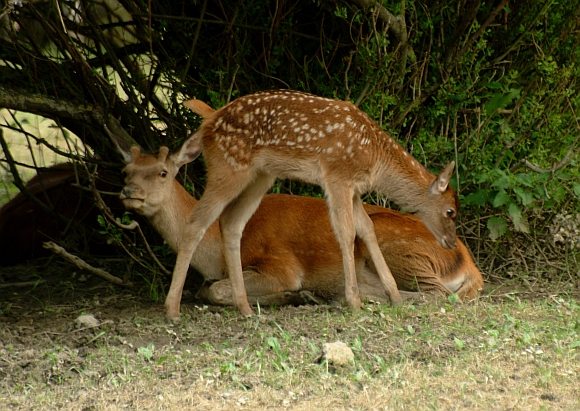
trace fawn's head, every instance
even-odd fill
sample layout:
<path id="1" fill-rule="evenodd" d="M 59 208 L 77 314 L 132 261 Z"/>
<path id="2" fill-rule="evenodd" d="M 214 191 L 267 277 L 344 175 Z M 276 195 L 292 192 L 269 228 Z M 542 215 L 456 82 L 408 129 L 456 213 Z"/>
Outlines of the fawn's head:
<path id="1" fill-rule="evenodd" d="M 193 161 L 201 152 L 201 147 L 197 139 L 190 139 L 174 154 L 168 155 L 169 149 L 164 146 L 160 148 L 157 156 L 141 153 L 141 149 L 137 146 L 133 146 L 127 151 L 117 147 L 127 165 L 124 169 L 125 176 L 125 185 L 121 192 L 120 197 L 126 208 L 131 209 L 145 216 L 151 216 L 170 200 L 175 184 L 179 184 L 175 179 L 180 167 L 184 164 Z"/>
<path id="2" fill-rule="evenodd" d="M 456 233 L 456 220 L 459 209 L 459 202 L 456 194 L 453 189 L 449 186 L 449 181 L 453 173 L 454 165 L 452 161 L 434 180 L 428 187 L 428 192 L 424 207 L 417 213 L 423 220 L 425 224 L 444 248 L 451 249 L 457 248 Z"/>

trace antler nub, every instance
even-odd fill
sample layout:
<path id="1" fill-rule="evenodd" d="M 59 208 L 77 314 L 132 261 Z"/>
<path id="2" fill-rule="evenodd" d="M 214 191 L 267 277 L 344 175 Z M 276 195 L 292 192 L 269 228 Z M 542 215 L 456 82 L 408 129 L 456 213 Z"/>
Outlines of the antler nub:
<path id="1" fill-rule="evenodd" d="M 140 156 L 140 147 L 136 146 L 132 146 L 130 149 L 130 152 L 133 159 L 133 161 Z"/>
<path id="2" fill-rule="evenodd" d="M 161 146 L 159 150 L 158 159 L 159 162 L 165 162 L 166 159 L 169 152 L 169 148 L 165 146 Z"/>

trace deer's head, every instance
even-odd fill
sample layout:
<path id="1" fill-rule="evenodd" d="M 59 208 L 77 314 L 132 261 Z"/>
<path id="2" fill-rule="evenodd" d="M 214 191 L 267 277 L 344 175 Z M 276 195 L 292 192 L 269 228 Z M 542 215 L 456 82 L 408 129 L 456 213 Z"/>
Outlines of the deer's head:
<path id="1" fill-rule="evenodd" d="M 117 149 L 122 155 L 126 165 L 123 171 L 125 175 L 125 185 L 121 192 L 120 197 L 126 208 L 134 210 L 140 214 L 149 217 L 156 213 L 161 207 L 165 205 L 170 197 L 175 184 L 178 184 L 175 178 L 181 166 L 196 159 L 201 152 L 200 139 L 191 138 L 175 153 L 168 156 L 169 150 L 166 146 L 160 147 L 158 155 L 144 154 L 138 146 L 134 146 L 127 150 L 122 149 L 118 144 Z"/>
<path id="2" fill-rule="evenodd" d="M 449 184 L 454 168 L 454 162 L 451 162 L 435 179 L 429 186 L 426 203 L 428 207 L 422 207 L 418 214 L 423 220 L 425 224 L 444 248 L 453 249 L 457 249 L 456 232 L 456 220 L 459 207 L 459 202 L 456 194 Z"/>

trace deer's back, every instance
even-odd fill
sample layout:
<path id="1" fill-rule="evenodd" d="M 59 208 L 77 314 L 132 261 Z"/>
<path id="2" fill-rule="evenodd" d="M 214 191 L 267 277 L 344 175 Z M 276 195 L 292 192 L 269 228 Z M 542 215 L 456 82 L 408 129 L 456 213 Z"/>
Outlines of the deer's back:
<path id="1" fill-rule="evenodd" d="M 206 160 L 218 162 L 221 168 L 225 163 L 236 169 L 243 169 L 252 166 L 263 167 L 273 174 L 283 177 L 292 177 L 313 163 L 317 167 L 333 167 L 343 171 L 350 177 L 355 173 L 369 174 L 381 156 L 388 151 L 402 151 L 401 147 L 385 133 L 377 124 L 350 102 L 329 99 L 294 91 L 279 90 L 262 92 L 241 97 L 208 116 L 202 125 L 204 151 L 210 153 Z"/>

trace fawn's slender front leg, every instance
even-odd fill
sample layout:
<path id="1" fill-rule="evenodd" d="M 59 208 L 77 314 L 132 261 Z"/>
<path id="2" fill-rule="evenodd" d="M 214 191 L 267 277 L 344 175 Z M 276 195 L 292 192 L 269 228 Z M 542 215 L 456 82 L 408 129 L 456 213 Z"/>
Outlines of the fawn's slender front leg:
<path id="1" fill-rule="evenodd" d="M 353 212 L 356 231 L 357 235 L 362 239 L 368 250 L 380 280 L 388 294 L 392 304 L 397 305 L 401 304 L 402 299 L 398 290 L 397 285 L 380 249 L 378 243 L 373 222 L 364 209 L 362 201 L 359 196 L 355 196 L 353 200 Z"/>
<path id="2" fill-rule="evenodd" d="M 175 319 L 179 317 L 180 311 L 180 305 L 183 288 L 191 260 L 194 253 L 209 227 L 219 216 L 225 206 L 225 203 L 212 204 L 210 196 L 204 202 L 205 196 L 195 207 L 188 217 L 184 226 L 178 250 L 176 264 L 174 269 L 170 288 L 165 301 L 166 315 L 169 319 Z"/>
<path id="3" fill-rule="evenodd" d="M 227 205 L 231 203 L 244 189 L 247 185 L 239 182 L 252 181 L 249 177 L 240 173 L 233 175 L 238 178 L 208 180 L 206 192 L 186 219 L 179 245 L 177 259 L 173 274 L 171 285 L 165 303 L 167 317 L 171 319 L 179 317 L 182 292 L 190 262 L 194 253 L 209 227 L 222 213 Z"/>

